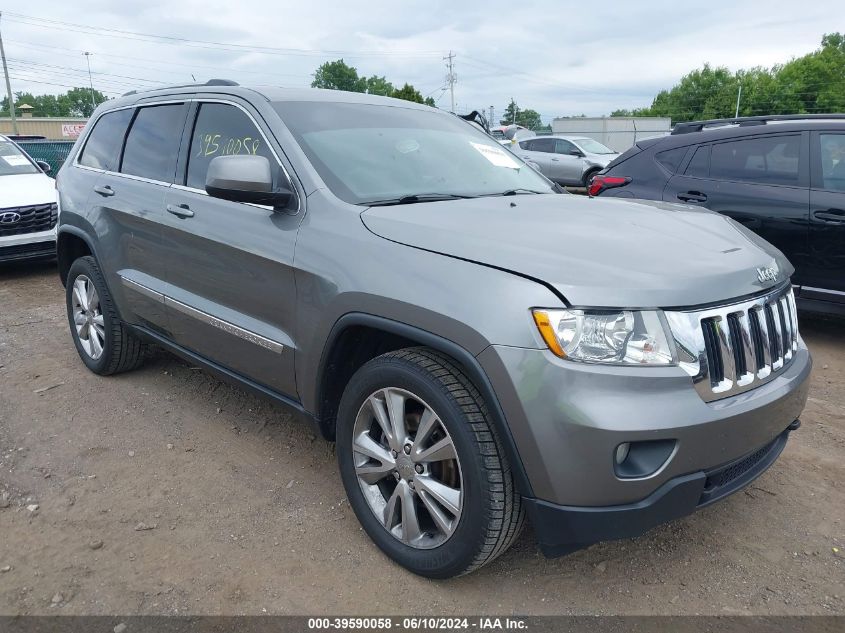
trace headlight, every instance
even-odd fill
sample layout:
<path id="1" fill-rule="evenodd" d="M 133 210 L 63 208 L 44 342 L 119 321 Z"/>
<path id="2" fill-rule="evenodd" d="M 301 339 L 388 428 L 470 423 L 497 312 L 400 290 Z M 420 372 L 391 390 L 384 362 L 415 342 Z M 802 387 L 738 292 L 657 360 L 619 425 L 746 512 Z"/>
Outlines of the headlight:
<path id="1" fill-rule="evenodd" d="M 676 362 L 664 322 L 659 312 L 651 311 L 552 310 L 534 309 L 533 316 L 536 324 L 549 349 L 559 357 L 575 361 L 624 365 L 671 365 Z"/>

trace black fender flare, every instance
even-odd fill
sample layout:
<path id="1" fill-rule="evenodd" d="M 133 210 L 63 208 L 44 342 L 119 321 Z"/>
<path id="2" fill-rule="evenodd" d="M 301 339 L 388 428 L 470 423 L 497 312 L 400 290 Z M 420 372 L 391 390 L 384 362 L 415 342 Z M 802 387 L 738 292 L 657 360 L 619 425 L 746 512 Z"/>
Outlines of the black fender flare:
<path id="1" fill-rule="evenodd" d="M 512 471 L 518 492 L 525 497 L 533 497 L 533 491 L 510 429 L 492 383 L 475 356 L 455 342 L 423 329 L 405 323 L 366 313 L 355 312 L 345 314 L 336 321 L 326 340 L 318 367 L 317 394 L 322 394 L 324 386 L 325 366 L 334 344 L 344 330 L 353 326 L 365 326 L 384 331 L 403 337 L 440 352 L 457 361 L 479 391 L 487 404 L 492 422 L 506 452 Z M 315 417 L 319 418 L 319 410 Z"/>

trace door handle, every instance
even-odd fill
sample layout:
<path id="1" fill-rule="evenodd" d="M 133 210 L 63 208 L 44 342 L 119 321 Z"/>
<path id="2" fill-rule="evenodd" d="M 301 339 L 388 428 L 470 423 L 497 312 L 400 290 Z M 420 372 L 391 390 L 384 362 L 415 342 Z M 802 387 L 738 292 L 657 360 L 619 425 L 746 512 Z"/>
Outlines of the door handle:
<path id="1" fill-rule="evenodd" d="M 677 194 L 677 198 L 683 202 L 694 203 L 702 203 L 707 201 L 707 197 L 706 195 L 696 191 L 688 191 L 690 192 L 681 193 Z"/>
<path id="2" fill-rule="evenodd" d="M 194 213 L 186 204 L 180 205 L 174 205 L 168 204 L 166 207 L 167 212 L 181 218 L 187 218 L 194 217 Z"/>
<path id="3" fill-rule="evenodd" d="M 555 162 L 559 162 L 559 159 L 557 158 L 551 158 L 551 161 Z"/>
<path id="4" fill-rule="evenodd" d="M 96 185 L 93 189 L 98 194 L 105 197 L 109 197 L 115 195 L 115 191 L 108 185 Z"/>
<path id="5" fill-rule="evenodd" d="M 836 224 L 841 224 L 845 223 L 845 210 L 837 209 L 828 209 L 826 210 L 818 210 L 813 213 L 814 218 L 821 220 L 827 223 Z"/>

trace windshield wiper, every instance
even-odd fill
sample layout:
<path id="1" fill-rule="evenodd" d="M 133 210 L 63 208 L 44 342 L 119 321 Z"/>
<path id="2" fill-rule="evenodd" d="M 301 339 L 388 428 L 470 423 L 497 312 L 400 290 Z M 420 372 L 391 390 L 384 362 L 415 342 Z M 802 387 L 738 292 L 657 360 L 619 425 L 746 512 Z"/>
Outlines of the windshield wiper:
<path id="1" fill-rule="evenodd" d="M 498 194 L 494 194 L 492 195 L 511 196 L 521 194 L 536 194 L 551 193 L 551 191 L 539 191 L 523 188 L 518 188 L 514 189 L 507 190 Z"/>
<path id="2" fill-rule="evenodd" d="M 362 206 L 388 206 L 430 202 L 475 198 L 478 196 L 470 195 L 448 194 L 439 194 L 433 193 L 431 194 L 413 194 L 391 199 L 379 200 L 357 203 Z"/>

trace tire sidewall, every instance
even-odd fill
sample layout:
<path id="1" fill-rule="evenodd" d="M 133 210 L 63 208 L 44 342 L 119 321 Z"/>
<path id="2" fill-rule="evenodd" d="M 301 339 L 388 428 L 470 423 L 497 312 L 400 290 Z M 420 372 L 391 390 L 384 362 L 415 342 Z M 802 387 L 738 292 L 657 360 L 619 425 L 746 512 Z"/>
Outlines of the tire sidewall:
<path id="1" fill-rule="evenodd" d="M 480 449 L 466 415 L 443 387 L 423 369 L 406 360 L 395 358 L 378 358 L 368 363 L 357 372 L 346 388 L 339 407 L 337 422 L 337 451 L 342 480 L 351 505 L 363 528 L 380 549 L 392 558 L 415 573 L 432 578 L 446 578 L 459 574 L 469 566 L 484 545 L 490 513 L 486 474 Z M 457 528 L 446 542 L 434 549 L 418 549 L 405 545 L 388 532 L 374 514 L 365 500 L 355 473 L 352 448 L 352 438 L 355 419 L 364 400 L 373 393 L 384 387 L 395 387 L 411 392 L 423 400 L 433 409 L 445 426 L 455 446 L 461 469 L 463 492 L 463 503 L 460 520 Z"/>
<path id="2" fill-rule="evenodd" d="M 92 257 L 83 257 L 74 261 L 69 270 L 66 285 L 66 312 L 73 342 L 82 361 L 92 372 L 100 374 L 105 372 L 112 354 L 114 339 L 111 317 L 111 311 L 107 309 L 107 304 L 110 300 L 110 296 L 102 281 L 101 275 Z M 94 359 L 85 351 L 80 342 L 73 318 L 73 284 L 79 275 L 84 275 L 93 283 L 98 295 L 100 303 L 100 309 L 103 317 L 105 336 L 103 352 L 98 359 Z"/>

